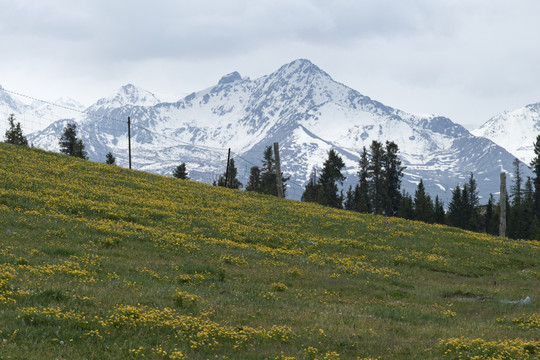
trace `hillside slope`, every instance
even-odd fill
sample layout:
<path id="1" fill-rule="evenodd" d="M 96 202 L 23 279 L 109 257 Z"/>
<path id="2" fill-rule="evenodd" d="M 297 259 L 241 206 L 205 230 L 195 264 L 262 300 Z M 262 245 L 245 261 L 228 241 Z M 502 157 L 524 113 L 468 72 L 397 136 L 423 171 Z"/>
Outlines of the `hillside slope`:
<path id="1" fill-rule="evenodd" d="M 32 149 L 20 148 L 1 143 L 0 148 L 0 358 L 171 359 L 394 359 L 441 358 L 456 359 L 508 351 L 513 359 L 532 359 L 540 349 L 538 338 L 540 299 L 540 246 L 535 242 L 510 241 L 452 228 L 343 211 L 119 168 Z M 528 296 L 533 302 L 521 304 L 512 303 Z"/>

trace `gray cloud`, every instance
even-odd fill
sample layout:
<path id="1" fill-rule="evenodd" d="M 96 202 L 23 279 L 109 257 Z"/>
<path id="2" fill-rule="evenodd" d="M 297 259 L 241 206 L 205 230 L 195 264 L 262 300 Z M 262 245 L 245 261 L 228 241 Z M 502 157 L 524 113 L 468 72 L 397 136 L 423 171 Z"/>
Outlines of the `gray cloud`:
<path id="1" fill-rule="evenodd" d="M 235 70 L 252 77 L 260 76 L 295 58 L 309 58 L 338 80 L 372 97 L 404 110 L 435 113 L 450 116 L 457 122 L 483 122 L 496 112 L 540 101 L 540 70 L 538 66 L 540 55 L 536 37 L 540 32 L 540 2 L 533 0 L 505 1 L 501 0 L 441 1 L 423 0 L 334 0 L 251 0 L 154 1 L 89 1 L 47 0 L 38 2 L 26 0 L 12 1 L 0 0 L 1 9 L 10 9 L 0 14 L 0 42 L 4 56 L 0 57 L 0 84 L 17 86 L 18 90 L 32 89 L 33 95 L 46 94 L 70 95 L 88 102 L 127 82 L 134 82 L 155 92 L 174 95 L 201 89 L 214 84 L 222 74 Z"/>

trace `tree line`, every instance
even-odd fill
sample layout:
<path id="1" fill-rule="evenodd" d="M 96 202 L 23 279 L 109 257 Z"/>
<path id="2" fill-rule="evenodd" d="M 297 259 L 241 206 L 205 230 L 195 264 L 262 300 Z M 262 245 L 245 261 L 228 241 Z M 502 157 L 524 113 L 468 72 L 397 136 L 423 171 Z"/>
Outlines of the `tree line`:
<path id="1" fill-rule="evenodd" d="M 434 200 L 426 190 L 422 180 L 418 182 L 414 196 L 400 190 L 404 169 L 398 155 L 399 149 L 395 143 L 387 141 L 384 145 L 377 141 L 372 141 L 369 151 L 364 147 L 359 160 L 357 173 L 358 184 L 349 187 L 345 194 L 339 189 L 346 177 L 341 172 L 346 165 L 334 149 L 329 150 L 328 157 L 324 162 L 319 174 L 314 168 L 300 200 L 337 208 L 365 213 L 370 213 L 432 223 L 444 224 L 473 231 L 484 232 L 495 235 L 499 235 L 500 204 L 495 203 L 492 193 L 486 205 L 481 205 L 476 181 L 472 172 L 462 187 L 458 184 L 452 191 L 451 200 L 446 211 L 442 201 L 436 195 Z M 540 134 L 535 143 L 535 157 L 531 163 L 535 175 L 534 179 L 523 179 L 521 163 L 518 159 L 514 159 L 514 182 L 510 189 L 510 200 L 507 199 L 507 236 L 511 238 L 540 240 Z"/>
<path id="2" fill-rule="evenodd" d="M 307 202 L 314 202 L 327 206 L 365 213 L 370 213 L 440 224 L 497 235 L 499 231 L 500 204 L 495 203 L 492 193 L 486 205 L 480 205 L 477 185 L 472 172 L 466 183 L 452 190 L 451 200 L 445 212 L 444 204 L 437 195 L 434 199 L 426 192 L 422 179 L 418 183 L 413 196 L 401 190 L 401 181 L 405 168 L 400 160 L 398 145 L 389 140 L 384 144 L 374 140 L 368 150 L 364 146 L 358 163 L 357 184 L 349 187 L 345 194 L 340 189 L 345 179 L 342 171 L 345 166 L 344 161 L 334 149 L 329 150 L 328 157 L 323 163 L 320 173 L 314 168 L 300 200 Z M 507 236 L 511 238 L 540 240 L 540 134 L 533 147 L 535 155 L 530 165 L 535 175 L 524 180 L 520 161 L 516 158 L 513 163 L 513 182 L 506 205 Z M 276 162 L 272 147 L 267 145 L 263 153 L 262 166 L 252 166 L 245 190 L 263 194 L 278 196 L 277 185 Z M 61 153 L 71 156 L 88 159 L 83 141 L 78 137 L 76 124 L 66 124 L 59 142 Z M 14 114 L 8 116 L 8 128 L 5 133 L 4 141 L 11 144 L 29 147 L 28 141 L 22 132 L 20 122 L 16 122 Z M 237 179 L 237 171 L 233 157 L 228 161 L 228 170 L 214 181 L 214 185 L 240 190 L 244 185 Z M 173 176 L 182 179 L 189 179 L 186 163 L 182 163 L 173 170 Z M 110 151 L 106 156 L 106 164 L 116 164 L 116 159 Z M 286 194 L 286 183 L 289 179 L 281 174 L 283 193 Z"/>

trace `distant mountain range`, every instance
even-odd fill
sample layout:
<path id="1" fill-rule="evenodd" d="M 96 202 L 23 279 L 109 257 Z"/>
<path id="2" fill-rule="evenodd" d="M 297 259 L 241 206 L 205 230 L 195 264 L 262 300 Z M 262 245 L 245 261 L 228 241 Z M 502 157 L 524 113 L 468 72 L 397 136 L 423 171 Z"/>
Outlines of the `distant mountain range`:
<path id="1" fill-rule="evenodd" d="M 298 199 L 312 169 L 321 167 L 329 149 L 334 148 L 345 161 L 347 179 L 344 188 L 357 182 L 358 161 L 363 147 L 369 148 L 372 141 L 393 141 L 398 145 L 400 157 L 406 167 L 402 188 L 413 195 L 420 178 L 433 198 L 437 194 L 446 204 L 450 201 L 452 189 L 466 181 L 473 172 L 484 203 L 491 192 L 498 195 L 500 170 L 512 173 L 513 148 L 487 132 L 480 132 L 487 124 L 472 133 L 445 117 L 411 114 L 382 104 L 334 80 L 326 73 L 308 60 L 299 59 L 284 65 L 271 74 L 252 80 L 235 72 L 223 76 L 215 86 L 191 94 L 176 102 L 161 102 L 151 92 L 126 84 L 113 97 L 101 99 L 80 113 L 71 112 L 70 117 L 54 119 L 47 126 L 28 132 L 28 138 L 37 147 L 57 151 L 59 138 L 66 123 L 76 121 L 91 160 L 105 162 L 105 153 L 112 151 L 121 166 L 127 166 L 127 117 L 132 119 L 133 168 L 169 175 L 178 164 L 185 162 L 192 179 L 209 182 L 225 171 L 226 149 L 231 148 L 238 168 L 240 181 L 246 185 L 251 165 L 260 165 L 264 147 L 279 141 L 283 171 L 290 179 L 289 197 Z M 0 91 L 0 104 L 26 119 L 41 116 L 31 106 L 18 103 L 6 92 Z M 493 133 L 500 137 L 507 129 L 500 126 Z M 528 162 L 525 149 L 520 159 Z M 525 168 L 525 176 L 530 175 L 530 170 Z"/>

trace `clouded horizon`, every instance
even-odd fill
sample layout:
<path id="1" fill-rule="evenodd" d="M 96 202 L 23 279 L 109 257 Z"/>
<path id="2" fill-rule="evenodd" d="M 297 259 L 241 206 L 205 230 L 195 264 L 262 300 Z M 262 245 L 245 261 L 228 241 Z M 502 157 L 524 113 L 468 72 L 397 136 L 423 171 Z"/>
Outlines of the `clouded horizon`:
<path id="1" fill-rule="evenodd" d="M 302 0 L 168 1 L 87 1 L 47 0 L 39 1 L 0 1 L 0 41 L 2 52 L 0 59 L 0 85 L 7 89 L 52 101 L 65 95 L 88 105 L 105 96 L 112 94 L 122 85 L 132 83 L 154 93 L 159 98 L 166 101 L 178 100 L 187 94 L 216 84 L 223 75 L 235 71 L 252 79 L 269 74 L 284 64 L 298 58 L 308 59 L 325 71 L 334 79 L 386 105 L 413 113 L 430 113 L 448 117 L 459 124 L 479 126 L 496 114 L 540 101 L 540 49 L 538 45 L 540 2 L 532 0 L 503 1 L 499 0 L 386 1 L 382 0 L 336 1 Z"/>

